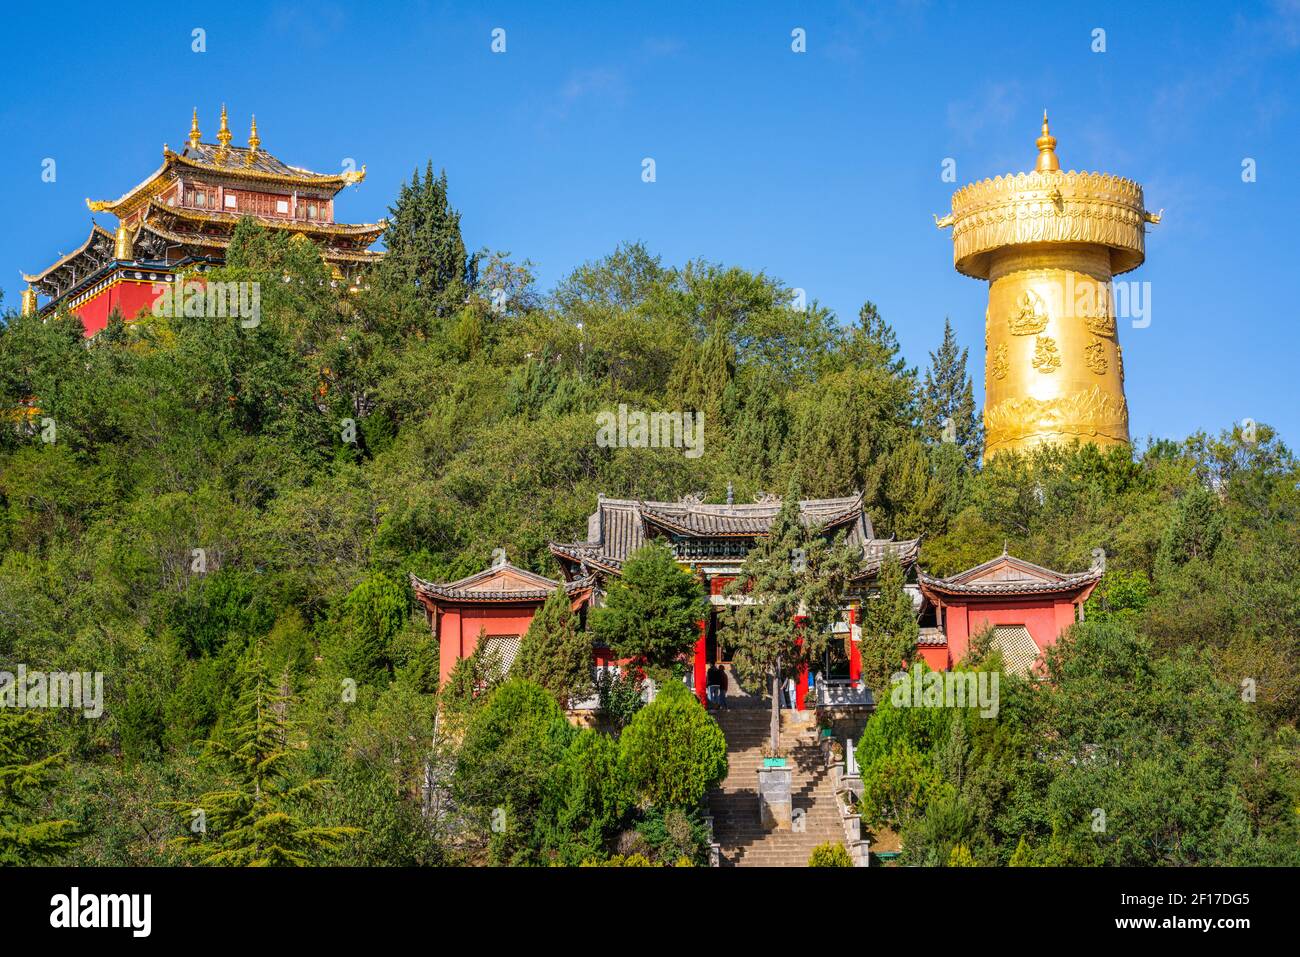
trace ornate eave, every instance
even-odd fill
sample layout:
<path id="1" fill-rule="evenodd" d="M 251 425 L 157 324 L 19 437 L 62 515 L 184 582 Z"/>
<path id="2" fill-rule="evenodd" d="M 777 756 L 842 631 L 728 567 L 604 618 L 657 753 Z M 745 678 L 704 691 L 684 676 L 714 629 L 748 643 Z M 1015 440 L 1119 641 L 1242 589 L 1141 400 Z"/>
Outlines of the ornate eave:
<path id="1" fill-rule="evenodd" d="M 290 220 L 259 216 L 247 213 L 229 213 L 222 211 L 200 211 L 185 207 L 166 205 L 151 199 L 144 213 L 146 223 L 156 219 L 175 220 L 198 225 L 215 225 L 231 231 L 243 218 L 250 218 L 265 228 L 317 237 L 349 238 L 358 240 L 364 246 L 368 246 L 377 240 L 387 226 L 387 222 L 354 224 Z"/>
<path id="2" fill-rule="evenodd" d="M 505 562 L 454 582 L 433 584 L 410 573 L 409 579 L 416 596 L 436 604 L 442 602 L 460 604 L 499 604 L 544 602 L 557 588 L 561 587 L 561 582 L 528 571 Z M 593 583 L 589 576 L 562 583 L 566 593 L 576 597 L 591 588 Z"/>
<path id="3" fill-rule="evenodd" d="M 164 162 L 154 173 L 116 200 L 85 200 L 91 212 L 108 212 L 121 218 L 128 217 L 140 209 L 175 182 L 178 168 L 262 184 L 277 184 L 287 188 L 304 187 L 321 189 L 332 195 L 347 186 L 359 183 L 365 179 L 365 167 L 358 171 L 335 174 L 323 174 L 286 164 L 264 151 L 200 143 L 179 153 L 163 147 Z"/>
<path id="4" fill-rule="evenodd" d="M 114 260 L 114 235 L 97 224 L 93 224 L 88 238 L 73 252 L 63 256 L 56 262 L 38 274 L 22 274 L 24 280 L 42 294 L 54 298 Z"/>
<path id="5" fill-rule="evenodd" d="M 1074 601 L 1085 600 L 1102 576 L 1101 570 L 1095 569 L 1074 573 L 1059 572 L 1004 553 L 1000 556 L 947 578 L 938 578 L 922 573 L 917 577 L 922 593 L 932 601 L 989 597 L 997 598 L 1038 597 L 1053 595 L 1070 595 Z"/>

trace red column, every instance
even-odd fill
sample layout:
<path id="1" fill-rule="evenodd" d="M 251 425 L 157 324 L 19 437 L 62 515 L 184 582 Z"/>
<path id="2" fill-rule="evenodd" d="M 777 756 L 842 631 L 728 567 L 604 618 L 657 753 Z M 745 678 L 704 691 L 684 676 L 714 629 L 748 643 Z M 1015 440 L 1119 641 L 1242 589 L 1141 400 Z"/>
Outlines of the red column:
<path id="1" fill-rule="evenodd" d="M 796 681 L 795 698 L 795 707 L 799 710 L 804 710 L 807 691 L 808 668 L 806 663 L 801 663 Z M 796 616 L 795 621 L 797 630 L 802 631 L 804 620 L 804 616 Z M 802 637 L 796 637 L 796 644 L 801 646 L 803 642 Z"/>
<path id="2" fill-rule="evenodd" d="M 706 673 L 706 655 L 707 619 L 698 619 L 699 635 L 695 646 L 693 666 L 694 683 L 697 696 L 702 704 L 707 704 Z"/>
<path id="3" fill-rule="evenodd" d="M 857 683 L 861 678 L 861 662 L 860 643 L 853 639 L 853 631 L 856 621 L 856 608 L 850 606 L 848 620 L 849 624 L 850 652 L 849 661 L 850 681 Z"/>

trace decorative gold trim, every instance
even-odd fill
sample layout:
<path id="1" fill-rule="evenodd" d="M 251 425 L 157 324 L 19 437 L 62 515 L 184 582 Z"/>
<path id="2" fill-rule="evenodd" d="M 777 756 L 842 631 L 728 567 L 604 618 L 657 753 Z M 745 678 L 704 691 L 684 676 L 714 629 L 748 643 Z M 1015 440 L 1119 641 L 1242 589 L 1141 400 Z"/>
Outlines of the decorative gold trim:
<path id="1" fill-rule="evenodd" d="M 1061 359 L 1055 339 L 1049 336 L 1039 336 L 1036 340 L 1032 366 L 1041 373 L 1051 373 L 1061 366 Z"/>
<path id="2" fill-rule="evenodd" d="M 1102 437 L 1125 443 L 1129 442 L 1127 402 L 1124 398 L 1105 391 L 1095 385 L 1084 391 L 1047 400 L 1026 396 L 1008 398 L 985 412 L 986 457 L 1000 447 L 1049 434 L 1076 436 Z"/>

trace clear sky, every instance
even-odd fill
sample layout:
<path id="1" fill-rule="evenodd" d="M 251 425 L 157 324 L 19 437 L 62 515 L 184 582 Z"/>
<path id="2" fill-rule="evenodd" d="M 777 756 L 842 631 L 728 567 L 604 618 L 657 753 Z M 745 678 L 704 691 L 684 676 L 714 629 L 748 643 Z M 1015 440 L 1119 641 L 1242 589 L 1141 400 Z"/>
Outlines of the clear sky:
<path id="1" fill-rule="evenodd" d="M 946 213 L 954 185 L 1033 167 L 1041 111 L 1049 109 L 1063 169 L 1105 170 L 1138 180 L 1164 221 L 1149 230 L 1146 265 L 1128 277 L 1151 283 L 1151 325 L 1120 324 L 1133 435 L 1179 438 L 1200 427 L 1216 431 L 1246 417 L 1278 426 L 1290 446 L 1300 444 L 1295 287 L 1300 278 L 1300 0 L 1259 3 L 811 3 L 719 2 L 587 3 L 272 3 L 13 4 L 0 31 L 0 288 L 16 307 L 23 271 L 36 272 L 85 239 L 91 219 L 84 198 L 117 198 L 160 165 L 162 143 L 180 148 L 197 105 L 205 140 L 213 140 L 223 100 L 239 145 L 255 112 L 264 148 L 290 163 L 322 171 L 365 162 L 369 177 L 337 202 L 340 220 L 375 221 L 417 165 L 445 166 L 468 244 L 532 260 L 544 290 L 578 264 L 637 238 L 675 265 L 695 256 L 765 271 L 852 320 L 864 298 L 877 301 L 913 364 L 924 364 L 951 316 L 982 395 L 984 285 L 953 272 L 949 232 L 935 230 L 932 213 Z M 656 183 L 641 181 L 645 157 L 656 160 Z M 955 159 L 957 184 L 941 180 L 945 158 Z M 806 30 L 806 53 L 791 51 L 795 28 Z M 495 28 L 505 29 L 506 52 L 491 52 Z M 206 52 L 192 52 L 194 29 L 205 30 Z M 46 158 L 56 160 L 54 183 L 41 181 Z M 1254 160 L 1256 182 L 1242 182 L 1246 158 Z M 1093 52 L 1095 29 L 1105 30 L 1105 52 Z"/>

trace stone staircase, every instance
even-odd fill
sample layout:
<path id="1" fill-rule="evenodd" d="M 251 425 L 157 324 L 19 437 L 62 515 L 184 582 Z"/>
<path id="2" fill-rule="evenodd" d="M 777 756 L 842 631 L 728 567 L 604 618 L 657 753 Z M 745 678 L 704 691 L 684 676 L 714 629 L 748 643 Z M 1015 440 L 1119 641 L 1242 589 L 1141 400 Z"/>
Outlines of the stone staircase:
<path id="1" fill-rule="evenodd" d="M 762 746 L 769 733 L 770 713 L 762 709 L 735 709 L 712 711 L 727 739 L 729 768 L 727 778 L 707 796 L 723 866 L 805 866 L 814 847 L 828 841 L 843 843 L 844 831 L 839 817 L 829 773 L 825 769 L 814 726 L 793 723 L 790 712 L 782 711 L 781 744 L 792 770 L 793 813 L 797 821 L 802 811 L 803 830 L 767 830 L 760 825 L 756 775 L 763 762 Z"/>

